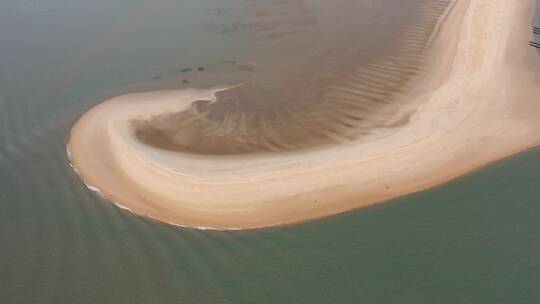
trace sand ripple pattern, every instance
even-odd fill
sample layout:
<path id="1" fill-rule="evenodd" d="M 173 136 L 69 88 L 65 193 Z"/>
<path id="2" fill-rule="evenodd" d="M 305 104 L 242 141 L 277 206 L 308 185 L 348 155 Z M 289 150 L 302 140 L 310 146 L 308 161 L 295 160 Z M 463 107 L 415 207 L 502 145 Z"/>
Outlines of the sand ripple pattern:
<path id="1" fill-rule="evenodd" d="M 414 101 L 407 97 L 407 87 L 425 68 L 431 39 L 437 32 L 442 18 L 451 10 L 453 2 L 449 0 L 428 0 L 423 5 L 420 18 L 413 24 L 408 24 L 402 29 L 396 29 L 397 35 L 387 44 L 382 56 L 378 56 L 373 60 L 366 61 L 361 59 L 365 55 L 360 47 L 336 44 L 329 50 L 321 51 L 305 61 L 312 66 L 314 60 L 323 63 L 314 69 L 299 65 L 295 70 L 285 70 L 282 75 L 289 83 L 274 89 L 284 91 L 268 93 L 257 88 L 258 84 L 247 81 L 231 89 L 218 93 L 216 101 L 202 100 L 194 102 L 189 110 L 175 113 L 163 113 L 133 122 L 138 138 L 147 144 L 163 149 L 201 154 L 230 154 L 264 152 L 277 152 L 302 149 L 372 137 L 406 124 L 412 112 L 401 110 Z M 297 16 L 289 12 L 276 14 L 280 17 L 259 25 L 261 29 L 258 33 L 264 45 L 270 48 L 276 44 L 292 43 L 295 39 L 305 39 L 312 42 L 322 39 L 317 30 L 317 21 L 308 18 L 301 13 L 306 9 L 300 5 L 293 8 L 299 12 Z M 260 18 L 267 18 L 272 13 L 263 10 Z M 287 73 L 295 74 L 299 70 L 299 74 L 288 77 Z M 343 57 L 352 62 L 344 62 Z"/>

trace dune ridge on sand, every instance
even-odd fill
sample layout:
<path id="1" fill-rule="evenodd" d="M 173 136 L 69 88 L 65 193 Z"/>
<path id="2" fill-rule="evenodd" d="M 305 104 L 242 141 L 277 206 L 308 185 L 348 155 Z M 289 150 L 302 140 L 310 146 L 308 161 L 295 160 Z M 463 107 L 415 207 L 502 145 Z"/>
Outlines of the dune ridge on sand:
<path id="1" fill-rule="evenodd" d="M 132 120 L 170 112 L 178 112 L 190 108 L 194 100 L 213 99 L 215 92 L 226 89 L 162 91 L 124 95 L 105 101 L 86 112 L 74 125 L 68 144 L 71 163 L 85 183 L 100 190 L 106 198 L 135 212 L 165 222 L 184 226 L 223 229 L 245 229 L 279 225 L 310 220 L 381 202 L 398 196 L 428 188 L 540 143 L 540 91 L 530 65 L 538 61 L 537 54 L 528 45 L 534 1 L 498 0 L 460 0 L 444 23 L 434 43 L 432 69 L 418 80 L 412 90 L 419 105 L 406 124 L 385 136 L 369 141 L 353 141 L 310 150 L 249 154 L 209 156 L 162 150 L 146 145 L 135 137 Z"/>

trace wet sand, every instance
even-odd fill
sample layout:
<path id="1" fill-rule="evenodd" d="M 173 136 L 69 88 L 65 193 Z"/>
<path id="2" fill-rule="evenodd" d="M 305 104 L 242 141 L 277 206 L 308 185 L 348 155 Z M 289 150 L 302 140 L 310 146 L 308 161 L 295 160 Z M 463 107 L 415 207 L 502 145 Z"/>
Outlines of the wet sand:
<path id="1" fill-rule="evenodd" d="M 280 152 L 317 147 L 366 137 L 390 125 L 397 125 L 389 119 L 413 99 L 404 98 L 406 87 L 425 67 L 424 63 L 429 57 L 426 51 L 441 19 L 452 8 L 450 0 L 405 0 L 397 4 L 393 0 L 362 1 L 340 0 L 308 5 L 303 0 L 265 1 L 258 0 L 249 5 L 243 14 L 251 21 L 240 22 L 225 28 L 236 28 L 239 32 L 245 24 L 252 25 L 253 42 L 248 48 L 262 49 L 248 57 L 244 63 L 235 61 L 210 67 L 201 72 L 193 68 L 180 69 L 182 81 L 187 80 L 190 84 L 207 83 L 219 77 L 218 84 L 241 83 L 234 88 L 220 93 L 216 102 L 198 101 L 191 110 L 180 113 L 169 113 L 136 121 L 136 136 L 147 144 L 166 150 L 216 155 L 264 152 Z M 228 69 L 229 73 L 218 72 L 219 68 Z"/>
<path id="2" fill-rule="evenodd" d="M 325 121 L 340 108 L 331 102 L 303 107 L 286 118 L 282 131 L 271 123 L 258 123 L 256 128 L 245 128 L 247 122 L 219 111 L 220 99 L 214 99 L 215 93 L 227 94 L 227 89 L 159 91 L 124 95 L 101 103 L 84 114 L 73 127 L 68 145 L 72 164 L 86 184 L 100 191 L 104 197 L 137 213 L 166 222 L 193 227 L 208 227 L 222 229 L 241 229 L 263 227 L 310 220 L 381 202 L 405 194 L 429 188 L 492 162 L 540 143 L 540 123 L 537 118 L 540 113 L 540 90 L 529 65 L 537 63 L 536 52 L 528 46 L 534 1 L 488 0 L 458 1 L 430 46 L 426 70 L 403 81 L 402 75 L 410 72 L 407 68 L 387 73 L 401 81 L 395 89 L 404 92 L 398 96 L 383 95 L 387 88 L 362 75 L 354 75 L 354 81 L 344 82 L 348 86 L 324 95 L 333 100 L 347 92 L 355 98 L 350 106 L 361 104 L 371 123 L 351 122 L 337 130 L 335 125 L 343 125 L 343 115 L 332 116 L 332 123 Z M 140 139 L 148 129 L 161 134 L 168 146 L 163 148 Z M 372 108 L 361 102 L 383 98 L 384 106 Z M 208 122 L 220 122 L 213 133 L 204 129 Z M 396 66 L 387 60 L 375 65 L 380 69 Z M 409 62 L 404 65 L 414 71 L 422 62 Z M 311 130 L 323 130 L 324 135 L 307 136 Z M 287 123 L 301 125 L 296 133 Z M 350 91 L 350 83 L 358 85 L 357 90 Z M 177 130 L 162 133 L 173 125 Z M 256 131 L 238 133 L 247 129 Z M 316 108 L 320 104 L 327 108 Z"/>

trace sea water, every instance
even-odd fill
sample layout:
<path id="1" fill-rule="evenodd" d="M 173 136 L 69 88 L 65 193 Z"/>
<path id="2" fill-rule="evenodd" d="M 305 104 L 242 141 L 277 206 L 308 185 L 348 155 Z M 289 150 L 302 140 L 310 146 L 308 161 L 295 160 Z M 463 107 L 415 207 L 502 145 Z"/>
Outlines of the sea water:
<path id="1" fill-rule="evenodd" d="M 229 62 L 257 54 L 247 48 L 252 38 L 230 32 L 230 21 L 239 9 L 258 1 L 107 1 L 5 1 L 0 3 L 0 302 L 5 303 L 384 303 L 537 303 L 540 298 L 540 151 L 533 150 L 497 163 L 468 176 L 431 190 L 372 207 L 304 224 L 262 230 L 225 232 L 181 228 L 136 216 L 102 199 L 79 181 L 68 162 L 65 144 L 71 125 L 84 110 L 106 98 L 131 91 L 180 87 L 183 81 L 167 76 L 171 71 L 217 63 Z"/>

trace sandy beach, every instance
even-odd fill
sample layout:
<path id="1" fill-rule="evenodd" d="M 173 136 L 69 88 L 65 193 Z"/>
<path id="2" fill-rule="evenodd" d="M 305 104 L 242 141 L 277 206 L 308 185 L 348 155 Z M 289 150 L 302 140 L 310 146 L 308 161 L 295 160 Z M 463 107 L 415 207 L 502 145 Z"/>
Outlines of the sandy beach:
<path id="1" fill-rule="evenodd" d="M 406 97 L 413 100 L 414 110 L 406 123 L 382 135 L 304 149 L 272 153 L 249 153 L 210 155 L 160 149 L 144 143 L 135 135 L 134 122 L 169 113 L 179 113 L 193 109 L 197 100 L 213 100 L 216 92 L 226 90 L 226 87 L 203 90 L 188 89 L 129 94 L 113 98 L 99 104 L 83 114 L 73 127 L 67 146 L 71 163 L 84 183 L 112 202 L 135 213 L 172 224 L 192 227 L 222 229 L 246 229 L 273 226 L 307 221 L 367 206 L 438 185 L 508 156 L 540 144 L 540 87 L 533 69 L 538 67 L 540 57 L 529 45 L 534 1 L 498 0 L 459 0 L 440 28 L 431 46 L 427 70 L 413 82 Z"/>

